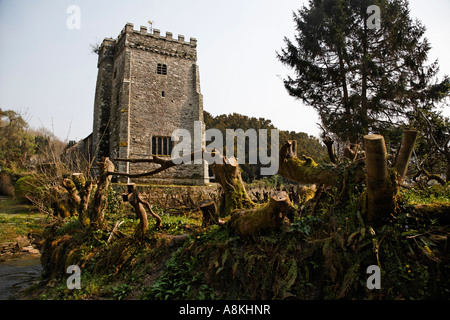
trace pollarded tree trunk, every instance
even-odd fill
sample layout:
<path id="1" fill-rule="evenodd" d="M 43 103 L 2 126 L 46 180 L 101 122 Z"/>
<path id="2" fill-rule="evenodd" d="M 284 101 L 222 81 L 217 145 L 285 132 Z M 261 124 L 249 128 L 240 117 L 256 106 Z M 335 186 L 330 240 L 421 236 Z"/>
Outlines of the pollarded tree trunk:
<path id="1" fill-rule="evenodd" d="M 240 168 L 236 159 L 232 157 L 228 158 L 221 156 L 222 160 L 221 163 L 216 163 L 212 164 L 212 169 L 214 173 L 216 181 L 222 186 L 224 197 L 224 204 L 222 208 L 222 214 L 227 215 L 231 215 L 230 220 L 227 224 L 229 228 L 242 236 L 248 236 L 264 229 L 278 227 L 281 225 L 287 213 L 293 208 L 289 200 L 287 193 L 283 192 L 275 194 L 270 198 L 268 203 L 261 205 L 255 204 L 249 197 L 245 188 L 244 183 L 241 177 Z M 213 210 L 207 202 L 202 210 L 203 212 Z M 222 221 L 218 220 L 218 224 L 223 225 Z"/>
<path id="2" fill-rule="evenodd" d="M 236 159 L 232 157 L 230 158 L 223 156 L 221 163 L 213 163 L 212 168 L 216 181 L 222 186 L 224 197 L 224 205 L 221 209 L 222 215 L 229 215 L 233 210 L 240 209 L 245 209 L 254 207 L 255 203 L 250 199 L 244 186 L 244 183 L 241 176 L 240 168 Z"/>
<path id="3" fill-rule="evenodd" d="M 92 181 L 89 180 L 87 181 L 82 173 L 73 173 L 72 176 L 72 180 L 77 188 L 80 197 L 80 201 L 79 206 L 80 206 L 79 211 L 80 214 L 85 211 L 87 210 L 89 204 L 89 200 L 92 189 Z"/>
<path id="4" fill-rule="evenodd" d="M 395 184 L 389 176 L 387 160 L 387 152 L 384 137 L 380 135 L 368 135 L 364 137 L 366 158 L 367 184 L 367 197 L 368 203 L 367 207 L 368 213 L 368 219 L 369 223 L 376 223 L 389 214 L 393 212 L 394 206 L 394 196 Z"/>
<path id="5" fill-rule="evenodd" d="M 272 195 L 268 203 L 253 209 L 247 210 L 238 210 L 233 213 L 229 222 L 230 227 L 241 236 L 249 236 L 261 230 L 272 228 L 280 227 L 287 214 L 293 209 L 292 205 L 286 192 L 279 192 Z"/>
<path id="6" fill-rule="evenodd" d="M 140 221 L 139 226 L 137 230 L 137 235 L 144 235 L 148 228 L 148 219 L 147 214 L 145 208 L 146 207 L 151 215 L 156 219 L 156 228 L 159 228 L 161 224 L 161 218 L 155 213 L 153 211 L 149 203 L 143 200 L 138 191 L 135 184 L 134 183 L 128 184 L 127 189 L 127 193 L 122 194 L 123 202 L 129 202 L 134 209 L 136 214 Z"/>
<path id="7" fill-rule="evenodd" d="M 395 200 L 395 196 L 399 186 L 405 177 L 408 167 L 409 162 L 417 136 L 417 131 L 404 130 L 404 133 L 401 146 L 398 153 L 396 161 L 393 167 L 393 175 L 388 167 L 387 158 L 387 154 L 384 137 L 380 135 L 368 135 L 364 137 L 366 158 L 367 183 L 368 217 L 369 222 L 377 224 L 385 220 L 390 214 L 394 213 Z"/>
<path id="8" fill-rule="evenodd" d="M 104 219 L 104 210 L 106 209 L 107 203 L 108 191 L 111 181 L 112 177 L 109 173 L 114 171 L 114 164 L 106 157 L 102 157 L 101 161 L 98 164 L 100 170 L 100 174 L 97 183 L 97 188 L 94 196 L 93 203 L 92 213 L 91 215 L 90 224 L 95 227 L 102 224 Z"/>
<path id="9" fill-rule="evenodd" d="M 63 187 L 68 191 L 69 195 L 69 202 L 74 211 L 77 211 L 79 216 L 79 220 L 82 225 L 85 226 L 87 225 L 87 216 L 86 216 L 89 203 L 89 200 L 92 189 L 92 182 L 85 179 L 82 173 L 73 173 L 71 179 L 64 179 L 62 183 Z"/>

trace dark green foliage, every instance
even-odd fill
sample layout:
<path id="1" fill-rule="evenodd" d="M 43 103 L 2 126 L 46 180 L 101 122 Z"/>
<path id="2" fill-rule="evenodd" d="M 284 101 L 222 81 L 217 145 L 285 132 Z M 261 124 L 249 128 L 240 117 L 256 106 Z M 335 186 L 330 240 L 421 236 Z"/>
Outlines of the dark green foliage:
<path id="1" fill-rule="evenodd" d="M 414 128 L 420 132 L 416 148 L 417 161 L 420 162 L 418 168 L 412 168 L 414 173 L 418 173 L 418 170 L 423 169 L 436 174 L 441 174 L 444 179 L 448 182 L 450 181 L 450 119 L 437 110 L 435 110 L 433 105 L 428 105 L 418 109 L 412 121 Z M 443 96 L 447 96 L 450 92 L 450 85 L 440 93 Z"/>
<path id="2" fill-rule="evenodd" d="M 310 0 L 308 5 L 294 13 L 294 20 L 296 24 L 296 35 L 294 40 L 285 38 L 286 45 L 278 55 L 280 61 L 295 71 L 295 77 L 288 76 L 284 81 L 287 92 L 317 110 L 327 133 L 333 133 L 342 140 L 357 143 L 367 132 L 377 132 L 384 135 L 395 126 L 406 124 L 416 108 L 431 101 L 441 98 L 438 93 L 444 84 L 449 82 L 447 77 L 441 83 L 432 83 L 438 70 L 437 61 L 427 65 L 427 55 L 431 47 L 425 36 L 425 27 L 419 22 L 409 16 L 408 0 Z M 366 9 L 371 5 L 378 5 L 381 11 L 381 28 L 369 28 L 366 23 L 369 17 Z"/>
<path id="3" fill-rule="evenodd" d="M 225 141 L 226 135 L 226 129 L 241 129 L 245 131 L 249 129 L 254 129 L 257 131 L 260 129 L 268 129 L 267 148 L 267 154 L 271 156 L 271 144 L 270 146 L 271 129 L 276 129 L 270 120 L 265 119 L 245 116 L 235 113 L 227 115 L 223 115 L 213 116 L 204 110 L 204 120 L 206 129 L 216 129 L 220 130 L 224 138 L 223 143 L 224 149 L 221 153 L 225 154 L 226 145 Z M 326 149 L 316 137 L 309 136 L 305 133 L 299 132 L 279 131 L 279 140 L 281 144 L 288 140 L 296 140 L 299 155 L 304 154 L 311 157 L 317 161 L 323 160 L 326 156 Z M 249 145 L 248 139 L 246 139 L 246 164 L 240 165 L 242 172 L 242 177 L 245 182 L 251 182 L 256 179 L 261 179 L 260 173 L 261 163 L 253 165 L 248 163 Z M 285 184 L 288 179 L 281 178 Z"/>

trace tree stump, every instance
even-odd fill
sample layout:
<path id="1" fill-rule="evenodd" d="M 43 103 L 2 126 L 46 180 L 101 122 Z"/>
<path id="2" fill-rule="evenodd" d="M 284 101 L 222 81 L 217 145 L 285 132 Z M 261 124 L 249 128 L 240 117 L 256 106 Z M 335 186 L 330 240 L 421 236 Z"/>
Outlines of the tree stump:
<path id="1" fill-rule="evenodd" d="M 389 214 L 393 212 L 394 206 L 394 194 L 395 186 L 393 185 L 395 182 L 389 179 L 386 147 L 384 137 L 380 135 L 367 135 L 364 137 L 366 157 L 366 170 L 368 207 L 367 205 L 369 223 L 376 223 L 380 222 Z"/>
<path id="2" fill-rule="evenodd" d="M 275 192 L 270 198 L 268 203 L 259 207 L 252 209 L 235 211 L 230 219 L 229 226 L 241 236 L 245 237 L 254 234 L 259 231 L 267 229 L 280 227 L 286 216 L 293 208 L 286 192 Z"/>
<path id="3" fill-rule="evenodd" d="M 221 185 L 224 196 L 224 204 L 221 210 L 222 215 L 230 215 L 233 210 L 251 208 L 255 206 L 255 203 L 250 199 L 244 186 L 244 183 L 241 176 L 240 168 L 236 159 L 233 157 L 228 158 L 224 156 L 221 158 L 223 159 L 222 163 L 213 163 L 211 167 L 215 176 L 216 181 Z"/>
<path id="4" fill-rule="evenodd" d="M 199 209 L 202 211 L 203 217 L 202 227 L 208 228 L 211 225 L 223 225 L 224 221 L 220 220 L 217 211 L 217 207 L 214 201 L 212 200 L 208 200 L 203 202 L 199 205 Z"/>

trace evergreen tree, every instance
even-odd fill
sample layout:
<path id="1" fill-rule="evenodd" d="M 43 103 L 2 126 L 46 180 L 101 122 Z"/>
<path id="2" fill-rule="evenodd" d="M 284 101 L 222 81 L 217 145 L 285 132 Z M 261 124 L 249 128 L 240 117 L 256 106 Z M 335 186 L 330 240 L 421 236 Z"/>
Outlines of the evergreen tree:
<path id="1" fill-rule="evenodd" d="M 409 15 L 408 0 L 309 0 L 309 7 L 304 7 L 294 14 L 297 33 L 294 41 L 285 38 L 286 47 L 278 54 L 278 60 L 294 70 L 294 76 L 287 76 L 284 81 L 285 87 L 290 94 L 317 110 L 326 131 L 336 134 L 342 141 L 359 142 L 364 134 L 373 133 L 384 134 L 395 125 L 406 124 L 417 108 L 437 96 L 432 94 L 443 83 L 448 83 L 448 77 L 439 84 L 436 78 L 438 67 L 437 61 L 426 66 L 430 44 L 424 36 L 426 29 L 419 21 L 413 21 Z M 368 7 L 375 4 L 380 10 L 381 24 L 374 29 L 370 23 L 372 18 L 372 13 Z"/>

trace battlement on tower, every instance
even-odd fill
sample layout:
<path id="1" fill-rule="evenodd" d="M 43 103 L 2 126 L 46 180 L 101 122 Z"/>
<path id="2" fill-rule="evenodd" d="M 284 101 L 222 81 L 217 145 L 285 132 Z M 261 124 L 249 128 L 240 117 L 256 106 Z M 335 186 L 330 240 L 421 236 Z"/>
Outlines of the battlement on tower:
<path id="1" fill-rule="evenodd" d="M 133 33 L 153 38 L 165 40 L 195 47 L 197 44 L 197 39 L 192 37 L 190 38 L 189 43 L 185 41 L 185 35 L 179 35 L 175 39 L 172 32 L 166 32 L 165 36 L 162 36 L 159 29 L 153 29 L 153 32 L 149 32 L 147 26 L 140 26 L 140 30 L 134 30 L 134 25 L 131 23 L 127 23 L 119 35 L 118 40 L 126 34 L 129 34 Z"/>
<path id="2" fill-rule="evenodd" d="M 175 39 L 172 32 L 166 32 L 164 37 L 161 33 L 159 29 L 153 29 L 151 33 L 146 26 L 140 26 L 140 30 L 134 30 L 134 27 L 132 23 L 127 23 L 117 38 L 118 39 L 105 38 L 100 48 L 99 56 L 101 61 L 103 55 L 113 54 L 117 55 L 126 47 L 142 50 L 169 56 L 182 58 L 195 61 L 197 60 L 197 54 L 196 50 L 197 44 L 197 39 L 192 37 L 187 42 L 184 35 L 179 35 Z"/>

